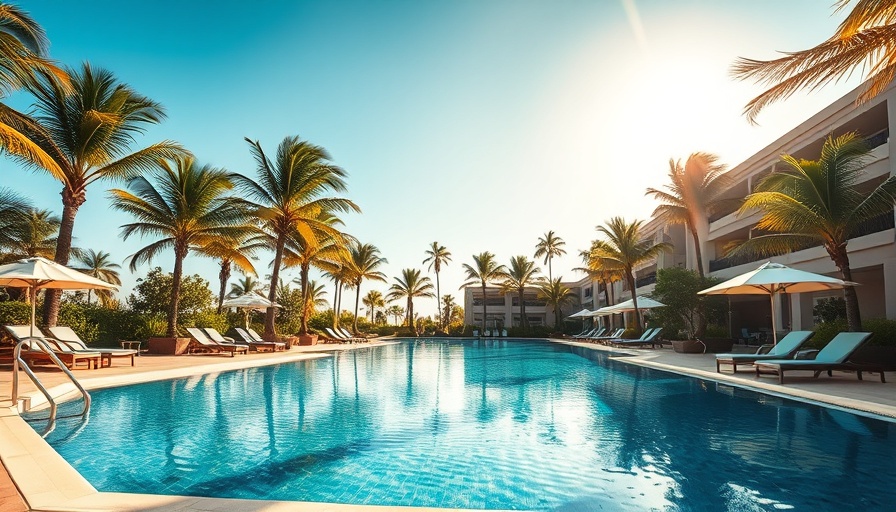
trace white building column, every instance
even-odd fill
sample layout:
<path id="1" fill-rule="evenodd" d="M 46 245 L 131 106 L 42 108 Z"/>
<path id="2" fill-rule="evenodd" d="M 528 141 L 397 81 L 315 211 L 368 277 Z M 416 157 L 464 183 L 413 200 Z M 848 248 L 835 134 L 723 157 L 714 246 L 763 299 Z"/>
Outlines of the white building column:
<path id="1" fill-rule="evenodd" d="M 791 318 L 791 331 L 803 330 L 802 321 L 802 294 L 793 294 L 790 296 Z"/>

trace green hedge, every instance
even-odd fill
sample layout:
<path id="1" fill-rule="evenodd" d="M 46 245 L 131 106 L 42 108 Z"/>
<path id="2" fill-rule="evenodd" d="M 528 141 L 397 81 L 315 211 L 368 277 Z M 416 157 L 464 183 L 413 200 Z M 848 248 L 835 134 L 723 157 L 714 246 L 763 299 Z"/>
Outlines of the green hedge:
<path id="1" fill-rule="evenodd" d="M 871 346 L 896 346 L 896 321 L 882 318 L 863 319 L 862 327 L 865 332 L 871 332 L 874 334 L 867 343 Z M 819 324 L 815 327 L 815 335 L 808 341 L 806 345 L 811 348 L 822 348 L 840 332 L 848 331 L 848 325 L 845 319 L 838 319 L 831 322 L 826 322 Z"/>

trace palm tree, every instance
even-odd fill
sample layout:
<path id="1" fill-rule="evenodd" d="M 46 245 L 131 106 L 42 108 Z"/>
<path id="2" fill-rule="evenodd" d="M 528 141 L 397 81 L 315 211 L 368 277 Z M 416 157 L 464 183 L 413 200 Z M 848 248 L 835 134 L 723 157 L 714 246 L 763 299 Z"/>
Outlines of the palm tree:
<path id="1" fill-rule="evenodd" d="M 352 277 L 351 260 L 351 252 L 343 254 L 335 268 L 325 271 L 324 274 L 333 281 L 334 285 L 333 316 L 333 327 L 335 331 L 339 326 L 339 313 L 341 310 L 342 293 L 344 288 L 351 288 L 350 282 Z"/>
<path id="2" fill-rule="evenodd" d="M 306 284 L 307 290 L 307 300 L 303 300 L 303 312 L 307 311 L 308 316 L 312 316 L 318 308 L 325 308 L 328 304 L 327 300 L 324 298 L 326 294 L 324 283 L 319 283 L 315 280 L 311 280 Z"/>
<path id="3" fill-rule="evenodd" d="M 27 198 L 21 196 L 9 189 L 4 188 L 0 188 L 0 248 L 6 253 L 14 253 L 13 246 L 17 244 L 22 235 L 28 220 L 27 213 L 33 210 L 33 207 Z M 1 259 L 5 261 L 10 258 L 10 254 L 4 254 Z"/>
<path id="4" fill-rule="evenodd" d="M 63 208 L 55 255 L 56 262 L 67 266 L 70 257 L 75 218 L 78 211 L 86 200 L 87 187 L 94 182 L 131 178 L 153 169 L 159 160 L 181 158 L 188 153 L 179 145 L 170 141 L 165 141 L 131 152 L 136 135 L 140 134 L 150 125 L 160 123 L 165 117 L 163 106 L 137 93 L 126 84 L 119 82 L 110 71 L 91 67 L 86 62 L 80 70 L 68 69 L 73 92 L 62 82 L 49 74 L 31 89 L 36 101 L 35 109 L 38 122 L 46 132 L 46 136 L 36 137 L 35 142 L 55 161 L 56 167 L 40 167 L 63 184 L 62 196 Z M 44 324 L 54 327 L 58 316 L 60 295 L 57 290 L 47 290 L 44 310 Z"/>
<path id="5" fill-rule="evenodd" d="M 120 276 L 118 270 L 122 267 L 112 261 L 110 253 L 102 251 L 96 251 L 89 249 L 77 257 L 77 260 L 80 265 L 77 270 L 93 277 L 115 285 L 120 287 L 121 283 Z M 96 290 L 97 294 L 98 300 L 105 305 L 109 305 L 112 298 L 112 292 L 109 290 Z M 88 290 L 87 298 L 87 302 L 90 303 L 92 290 Z"/>
<path id="6" fill-rule="evenodd" d="M 207 246 L 200 249 L 201 253 L 218 259 L 219 265 L 219 289 L 217 307 L 216 311 L 220 314 L 223 308 L 223 302 L 227 292 L 226 288 L 234 267 L 238 268 L 246 276 L 253 275 L 258 276 L 252 261 L 257 250 L 268 247 L 263 238 L 259 236 L 257 232 L 253 232 L 255 226 L 247 226 L 248 231 L 243 237 L 231 239 L 215 239 Z"/>
<path id="7" fill-rule="evenodd" d="M 231 288 L 228 294 L 229 297 L 237 297 L 247 293 L 260 291 L 261 287 L 261 283 L 250 275 L 244 275 L 243 279 L 238 279 L 236 283 L 231 283 Z"/>
<path id="8" fill-rule="evenodd" d="M 669 160 L 669 174 L 670 184 L 665 185 L 665 191 L 652 188 L 647 189 L 645 195 L 651 195 L 662 203 L 653 211 L 653 216 L 669 224 L 684 224 L 691 233 L 694 243 L 697 271 L 701 278 L 705 276 L 705 272 L 702 254 L 700 233 L 708 234 L 709 216 L 732 204 L 732 200 L 723 199 L 722 195 L 730 186 L 726 166 L 717 163 L 719 157 L 706 153 L 692 153 L 683 167 L 680 161 Z"/>
<path id="9" fill-rule="evenodd" d="M 225 170 L 207 166 L 198 166 L 192 157 L 181 157 L 171 161 L 161 160 L 157 162 L 158 167 L 152 176 L 157 185 L 153 185 L 145 176 L 132 177 L 128 182 L 128 188 L 134 192 L 116 189 L 110 191 L 113 207 L 131 214 L 138 221 L 121 227 L 124 240 L 134 234 L 162 237 L 131 256 L 130 271 L 135 271 L 138 265 L 153 260 L 162 250 L 173 249 L 175 258 L 171 295 L 168 317 L 167 336 L 176 336 L 180 288 L 184 260 L 191 249 L 198 250 L 209 245 L 210 241 L 219 238 L 238 238 L 248 231 L 245 224 L 245 211 L 236 202 L 222 195 L 233 186 Z"/>
<path id="10" fill-rule="evenodd" d="M 450 295 L 443 296 L 441 300 L 441 306 L 443 318 L 445 319 L 445 326 L 449 325 L 451 322 L 451 318 L 454 313 L 457 309 L 457 305 L 453 296 L 449 294 Z"/>
<path id="11" fill-rule="evenodd" d="M 53 77 L 67 93 L 72 90 L 68 75 L 45 58 L 48 42 L 44 31 L 27 12 L 14 5 L 3 3 L 0 7 L 0 68 L 0 99 L 19 89 L 35 87 L 42 76 Z M 34 139 L 46 137 L 46 132 L 30 117 L 0 103 L 0 149 L 15 158 L 34 166 L 48 170 L 52 173 L 60 173 L 61 169 L 56 162 Z"/>
<path id="12" fill-rule="evenodd" d="M 526 256 L 520 255 L 511 258 L 509 267 L 500 286 L 503 293 L 517 293 L 520 306 L 521 327 L 524 329 L 529 329 L 528 320 L 526 314 L 524 294 L 526 288 L 538 283 L 540 279 L 536 276 L 541 272 Z"/>
<path id="13" fill-rule="evenodd" d="M 786 253 L 821 244 L 839 270 L 843 280 L 852 281 L 847 243 L 862 223 L 881 215 L 891 215 L 896 194 L 896 177 L 892 176 L 872 190 L 859 187 L 870 150 L 864 140 L 853 132 L 836 137 L 830 136 L 823 144 L 819 161 L 798 160 L 788 155 L 782 156 L 783 168 L 779 168 L 760 182 L 753 193 L 746 198 L 740 210 L 740 215 L 756 208 L 763 214 L 755 228 L 772 233 L 755 237 L 735 247 L 728 255 L 753 254 L 763 256 Z M 854 287 L 845 287 L 844 292 L 849 328 L 853 331 L 862 331 L 862 324 L 857 296 Z"/>
<path id="14" fill-rule="evenodd" d="M 552 260 L 555 256 L 559 257 L 567 253 L 564 248 L 566 242 L 561 238 L 555 235 L 554 231 L 550 229 L 544 236 L 539 238 L 534 256 L 536 258 L 544 257 L 544 263 L 548 265 L 549 273 L 548 279 L 552 281 Z"/>
<path id="15" fill-rule="evenodd" d="M 405 315 L 404 308 L 397 305 L 393 305 L 386 309 L 386 314 L 393 317 L 393 322 L 398 326 L 399 319 Z"/>
<path id="16" fill-rule="evenodd" d="M 304 304 L 311 305 L 313 301 L 309 296 L 309 277 L 311 266 L 326 271 L 338 268 L 346 253 L 345 245 L 347 236 L 334 230 L 321 232 L 312 226 L 310 237 L 297 230 L 291 233 L 287 241 L 283 261 L 285 267 L 300 267 L 300 293 Z M 326 211 L 322 211 L 317 220 L 329 226 L 341 223 L 338 219 Z M 299 334 L 305 335 L 309 329 L 307 324 L 311 311 L 303 307 Z"/>
<path id="17" fill-rule="evenodd" d="M 622 269 L 611 262 L 602 260 L 594 249 L 596 241 L 592 241 L 592 247 L 587 250 L 578 253 L 587 267 L 577 267 L 574 270 L 586 273 L 592 281 L 596 281 L 603 285 L 605 302 L 608 306 L 615 303 L 612 284 L 624 278 Z M 595 307 L 599 305 L 599 301 L 595 303 Z"/>
<path id="18" fill-rule="evenodd" d="M 482 331 L 486 331 L 487 311 L 486 288 L 488 283 L 500 280 L 506 276 L 506 268 L 502 265 L 498 265 L 493 254 L 487 251 L 477 255 L 473 255 L 474 265 L 462 264 L 468 280 L 460 288 L 477 284 L 481 286 L 482 294 L 483 313 L 482 322 Z"/>
<path id="19" fill-rule="evenodd" d="M 358 334 L 357 324 L 361 285 L 364 279 L 385 282 L 386 280 L 385 274 L 377 269 L 382 265 L 389 263 L 386 259 L 380 256 L 379 248 L 371 244 L 362 244 L 359 242 L 354 242 L 349 249 L 351 255 L 350 266 L 350 282 L 356 291 L 356 298 L 354 312 L 354 319 L 352 329 L 354 334 Z"/>
<path id="20" fill-rule="evenodd" d="M 443 329 L 443 323 L 441 314 L 441 310 L 438 306 L 440 302 L 440 289 L 439 276 L 442 265 L 447 265 L 451 260 L 451 254 L 446 247 L 442 246 L 437 242 L 432 242 L 429 249 L 426 251 L 427 257 L 422 263 L 425 264 L 429 263 L 429 269 L 434 270 L 436 277 L 436 292 L 438 316 L 438 321 L 439 329 Z"/>
<path id="21" fill-rule="evenodd" d="M 815 89 L 849 76 L 858 69 L 862 69 L 864 75 L 862 80 L 867 82 L 857 100 L 857 104 L 861 104 L 883 91 L 896 77 L 896 68 L 892 64 L 896 59 L 896 2 L 889 0 L 863 0 L 857 2 L 852 10 L 829 39 L 809 49 L 795 52 L 786 52 L 784 57 L 768 61 L 743 58 L 738 59 L 733 66 L 732 75 L 740 80 L 750 79 L 771 87 L 745 105 L 744 113 L 750 122 L 754 123 L 759 112 L 767 105 L 775 101 L 787 98 L 800 89 Z M 836 0 L 835 11 L 843 10 L 851 0 Z"/>
<path id="22" fill-rule="evenodd" d="M 594 257 L 611 267 L 621 269 L 631 291 L 635 318 L 635 332 L 640 334 L 641 326 L 641 318 L 637 303 L 636 284 L 634 274 L 634 267 L 642 263 L 656 258 L 666 250 L 671 249 L 671 245 L 665 242 L 655 243 L 651 240 L 643 240 L 641 230 L 644 221 L 636 221 L 629 223 L 620 217 L 613 217 L 604 225 L 596 227 L 598 231 L 605 236 L 607 240 L 597 240 L 593 242 L 592 251 Z"/>
<path id="23" fill-rule="evenodd" d="M 26 212 L 22 212 L 17 225 L 12 227 L 10 232 L 6 234 L 8 247 L 10 251 L 8 258 L 12 260 L 38 256 L 50 259 L 54 257 L 56 242 L 56 237 L 60 224 L 60 218 L 49 211 L 31 208 Z"/>
<path id="24" fill-rule="evenodd" d="M 381 292 L 374 290 L 370 290 L 362 299 L 363 304 L 368 308 L 371 316 L 371 324 L 374 324 L 375 312 L 376 308 L 385 307 L 385 300 Z"/>
<path id="25" fill-rule="evenodd" d="M 268 300 L 275 301 L 276 287 L 288 238 L 296 231 L 312 241 L 316 241 L 316 233 L 339 234 L 336 230 L 320 220 L 320 212 L 360 212 L 360 208 L 348 199 L 327 196 L 329 193 L 346 191 L 346 171 L 328 162 L 331 158 L 324 148 L 314 145 L 295 136 L 288 136 L 280 143 L 274 160 L 268 159 L 259 142 L 246 138 L 257 167 L 257 181 L 237 174 L 233 178 L 240 190 L 255 201 L 248 203 L 254 216 L 259 218 L 274 250 L 274 258 Z M 266 310 L 264 339 L 275 338 L 275 308 L 271 307 Z"/>
<path id="26" fill-rule="evenodd" d="M 555 329 L 559 329 L 561 318 L 561 310 L 564 305 L 571 304 L 576 301 L 576 295 L 565 285 L 561 282 L 562 276 L 554 280 L 540 283 L 538 298 L 543 300 L 553 308 L 555 316 Z"/>
<path id="27" fill-rule="evenodd" d="M 411 269 L 407 268 L 402 270 L 402 276 L 394 278 L 395 282 L 390 288 L 386 298 L 391 301 L 395 300 L 406 299 L 406 308 L 409 325 L 412 332 L 416 333 L 415 318 L 413 302 L 413 298 L 434 298 L 432 281 L 427 276 L 421 276 L 420 269 Z"/>

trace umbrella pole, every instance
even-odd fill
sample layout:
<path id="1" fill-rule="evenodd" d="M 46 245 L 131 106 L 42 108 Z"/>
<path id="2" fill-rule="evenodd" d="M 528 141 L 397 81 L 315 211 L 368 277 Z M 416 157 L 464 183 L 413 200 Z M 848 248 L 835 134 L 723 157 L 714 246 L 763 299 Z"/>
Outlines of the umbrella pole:
<path id="1" fill-rule="evenodd" d="M 36 287 L 31 287 L 30 291 L 31 295 L 31 317 L 30 332 L 29 334 L 32 338 L 34 335 L 34 331 L 36 319 L 36 300 L 37 292 Z"/>
<path id="2" fill-rule="evenodd" d="M 775 301 L 774 299 L 775 295 L 774 292 L 770 294 L 771 310 L 771 318 L 773 339 L 773 343 L 775 346 L 777 342 L 776 319 Z"/>

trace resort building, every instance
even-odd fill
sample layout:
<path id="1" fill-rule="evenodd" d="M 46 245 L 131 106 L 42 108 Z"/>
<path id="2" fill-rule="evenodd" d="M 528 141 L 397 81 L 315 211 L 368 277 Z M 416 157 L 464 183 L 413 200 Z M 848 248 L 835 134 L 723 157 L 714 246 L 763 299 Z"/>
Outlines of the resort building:
<path id="1" fill-rule="evenodd" d="M 517 292 L 504 293 L 496 286 L 487 286 L 484 302 L 481 286 L 466 286 L 464 290 L 464 306 L 465 324 L 478 326 L 482 324 L 484 309 L 486 314 L 486 327 L 491 328 L 503 329 L 522 325 L 520 301 Z M 534 287 L 525 289 L 524 296 L 527 321 L 530 326 L 554 326 L 554 308 L 538 298 L 538 289 Z M 581 305 L 573 304 L 561 310 L 561 318 L 581 309 Z M 564 283 L 577 296 L 582 295 L 581 284 L 572 282 Z M 590 290 L 591 284 L 587 283 Z"/>
<path id="2" fill-rule="evenodd" d="M 894 149 L 889 143 L 889 135 L 896 126 L 896 85 L 891 85 L 886 91 L 862 105 L 855 105 L 858 89 L 844 96 L 730 170 L 732 185 L 725 197 L 740 199 L 751 193 L 762 178 L 775 171 L 783 154 L 810 160 L 818 160 L 823 142 L 829 136 L 857 132 L 866 139 L 873 150 L 860 186 L 871 190 L 894 173 Z M 896 218 L 893 211 L 865 223 L 851 238 L 848 247 L 853 280 L 862 284 L 857 291 L 863 318 L 885 317 L 896 320 Z M 724 257 L 726 244 L 755 236 L 759 213 L 738 216 L 734 205 L 730 210 L 708 217 L 704 225 L 698 227 L 703 243 L 701 249 L 705 273 L 723 279 L 727 279 L 756 268 L 763 259 L 730 259 Z M 654 218 L 646 222 L 643 228 L 645 235 L 657 242 L 666 241 L 675 248 L 636 268 L 636 294 L 648 294 L 653 290 L 658 269 L 677 267 L 697 269 L 693 238 L 682 225 L 669 225 Z M 767 296 L 730 296 L 729 329 L 732 337 L 739 337 L 742 331 L 769 332 L 771 324 L 769 301 Z M 814 324 L 813 307 L 820 299 L 843 295 L 838 291 L 785 295 L 777 301 L 776 324 L 785 330 L 810 329 Z M 839 277 L 839 272 L 823 247 L 815 246 L 770 259 L 794 268 Z M 594 310 L 607 304 L 607 294 L 602 285 L 587 278 L 567 285 L 578 292 L 581 306 Z M 495 287 L 488 295 L 488 320 L 501 318 L 506 324 L 519 313 L 511 296 L 501 296 Z M 610 301 L 616 303 L 632 298 L 632 293 L 625 282 L 614 282 L 609 294 Z M 468 288 L 466 292 L 467 323 L 482 312 L 473 296 L 480 290 Z M 527 306 L 527 315 L 542 322 L 547 312 L 543 306 Z"/>
<path id="3" fill-rule="evenodd" d="M 873 151 L 866 168 L 861 187 L 871 190 L 894 173 L 893 147 L 889 143 L 889 136 L 896 123 L 896 88 L 892 84 L 885 92 L 864 104 L 856 106 L 857 89 L 844 96 L 732 169 L 729 174 L 733 183 L 726 197 L 740 199 L 751 193 L 762 178 L 776 171 L 782 154 L 810 160 L 818 159 L 823 142 L 828 136 L 856 132 L 866 138 Z M 857 291 L 863 318 L 885 317 L 896 320 L 896 231 L 892 211 L 864 224 L 850 239 L 848 247 L 853 280 L 862 284 Z M 702 250 L 704 270 L 711 276 L 727 279 L 756 268 L 759 260 L 725 258 L 725 245 L 733 241 L 747 239 L 755 235 L 759 214 L 737 216 L 736 206 L 707 218 L 705 225 L 698 227 L 703 243 Z M 657 269 L 680 266 L 695 270 L 696 262 L 693 239 L 681 225 L 666 225 L 652 218 L 645 226 L 645 234 L 657 241 L 671 242 L 675 249 L 636 269 L 637 295 L 648 294 L 653 290 Z M 756 331 L 768 330 L 771 322 L 768 298 L 764 296 L 732 296 L 730 300 L 729 327 L 735 337 L 743 330 Z M 842 295 L 839 291 L 785 295 L 778 301 L 776 324 L 786 329 L 809 329 L 814 325 L 813 306 L 822 298 Z M 814 246 L 771 259 L 795 268 L 839 277 L 839 272 L 823 247 Z M 599 285 L 584 278 L 579 284 L 583 305 L 593 309 L 604 303 L 596 300 Z M 631 298 L 631 292 L 624 283 L 616 282 L 614 303 Z"/>

